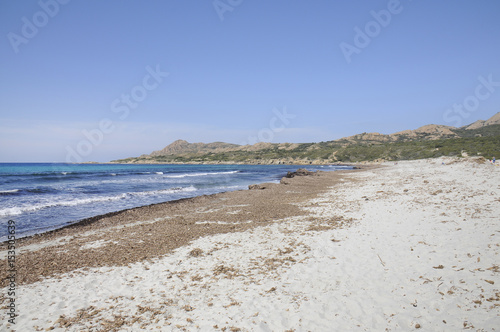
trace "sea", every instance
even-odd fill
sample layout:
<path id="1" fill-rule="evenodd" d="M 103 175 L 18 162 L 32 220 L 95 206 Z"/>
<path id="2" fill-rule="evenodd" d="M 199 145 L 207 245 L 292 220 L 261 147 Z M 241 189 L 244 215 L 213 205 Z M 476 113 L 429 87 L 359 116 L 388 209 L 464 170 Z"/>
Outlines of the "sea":
<path id="1" fill-rule="evenodd" d="M 86 164 L 44 163 L 0 163 L 0 241 L 7 241 L 9 220 L 14 220 L 16 227 L 16 238 L 23 237 L 63 227 L 89 217 L 131 208 L 174 200 L 229 191 L 247 189 L 249 184 L 268 182 L 278 182 L 289 171 L 293 171 L 305 166 L 291 165 L 181 165 L 159 164 Z M 349 166 L 339 166 L 327 165 L 315 166 L 307 165 L 308 170 L 334 170 L 350 168 Z"/>

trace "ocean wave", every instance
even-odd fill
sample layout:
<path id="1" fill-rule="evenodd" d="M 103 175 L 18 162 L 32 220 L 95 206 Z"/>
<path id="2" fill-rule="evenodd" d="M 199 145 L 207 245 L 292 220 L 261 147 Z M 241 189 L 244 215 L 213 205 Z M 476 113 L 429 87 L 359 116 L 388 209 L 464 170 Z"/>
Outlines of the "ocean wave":
<path id="1" fill-rule="evenodd" d="M 193 173 L 187 173 L 176 175 L 166 175 L 163 177 L 168 178 L 175 178 L 194 177 L 212 175 L 217 175 L 232 174 L 239 173 L 239 171 L 226 171 L 224 172 L 213 172 Z"/>
<path id="2" fill-rule="evenodd" d="M 19 193 L 21 191 L 18 189 L 15 189 L 11 190 L 6 190 L 0 191 L 0 196 L 15 195 Z"/>
<path id="3" fill-rule="evenodd" d="M 35 177 L 33 178 L 54 177 L 60 177 L 64 175 L 76 174 L 80 174 L 79 173 L 67 171 L 49 171 L 45 172 L 39 172 L 17 173 L 8 173 L 2 174 L 2 177 L 11 177 L 24 178 L 28 178 Z"/>
<path id="4" fill-rule="evenodd" d="M 56 192 L 59 190 L 49 187 L 39 187 L 37 188 L 26 189 L 23 191 L 30 193 L 36 194 L 51 193 Z"/>
<path id="5" fill-rule="evenodd" d="M 41 203 L 25 206 L 0 209 L 0 216 L 10 216 L 19 215 L 28 212 L 33 212 L 47 208 L 62 206 L 76 206 L 94 203 L 120 200 L 138 196 L 149 196 L 167 194 L 171 194 L 183 192 L 192 192 L 198 190 L 193 185 L 188 187 L 181 187 L 158 190 L 141 192 L 130 192 L 112 196 L 106 196 L 65 200 Z"/>
<path id="6" fill-rule="evenodd" d="M 29 194 L 40 194 L 57 192 L 58 190 L 53 188 L 47 187 L 39 187 L 37 188 L 22 189 L 18 189 L 6 190 L 0 191 L 0 196 L 16 195 Z"/>
<path id="7" fill-rule="evenodd" d="M 35 181 L 43 182 L 62 181 L 66 182 L 67 181 L 78 180 L 82 178 L 80 174 L 68 172 L 67 174 L 58 173 L 48 174 L 34 178 Z"/>
<path id="8" fill-rule="evenodd" d="M 188 186 L 190 187 L 179 187 L 167 189 L 158 190 L 141 192 L 134 192 L 128 193 L 125 195 L 134 196 L 148 196 L 153 195 L 166 194 L 184 192 L 190 192 L 198 190 L 198 189 L 193 186 Z"/>
<path id="9" fill-rule="evenodd" d="M 16 175 L 27 176 L 41 177 L 50 176 L 66 175 L 71 174 L 77 174 L 79 173 L 68 171 L 47 171 L 45 172 L 39 172 L 20 174 L 18 174 Z"/>

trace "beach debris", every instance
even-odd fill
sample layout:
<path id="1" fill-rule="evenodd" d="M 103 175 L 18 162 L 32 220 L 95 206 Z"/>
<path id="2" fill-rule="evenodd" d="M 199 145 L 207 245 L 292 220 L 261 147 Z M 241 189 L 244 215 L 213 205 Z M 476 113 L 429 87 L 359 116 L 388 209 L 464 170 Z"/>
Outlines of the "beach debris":
<path id="1" fill-rule="evenodd" d="M 280 181 L 280 184 L 286 185 L 291 184 L 289 183 L 291 182 L 287 181 L 287 177 L 282 177 Z"/>
<path id="2" fill-rule="evenodd" d="M 500 272 L 500 267 L 498 265 L 494 265 L 491 267 L 486 269 L 489 270 L 490 270 L 494 272 Z"/>
<path id="3" fill-rule="evenodd" d="M 432 268 L 437 269 L 442 269 L 445 267 L 442 265 L 437 265 L 439 266 L 435 266 Z"/>
<path id="4" fill-rule="evenodd" d="M 289 171 L 286 176 L 286 178 L 292 178 L 296 176 L 302 176 L 319 175 L 318 172 L 318 171 L 313 172 L 303 168 L 301 168 L 294 172 L 291 172 Z"/>
<path id="5" fill-rule="evenodd" d="M 250 190 L 261 190 L 266 189 L 266 186 L 263 184 L 251 184 L 253 185 L 249 185 L 248 188 Z"/>
<path id="6" fill-rule="evenodd" d="M 274 183 L 263 183 L 261 184 L 253 184 L 248 186 L 248 189 L 251 190 L 261 190 L 268 189 L 273 188 L 271 187 L 278 185 Z"/>
<path id="7" fill-rule="evenodd" d="M 495 282 L 491 280 L 485 280 L 487 279 L 483 280 L 491 284 L 494 284 Z"/>
<path id="8" fill-rule="evenodd" d="M 226 278 L 230 278 L 230 279 L 234 277 L 238 271 L 232 267 L 228 267 L 223 265 L 218 265 L 213 271 L 213 275 L 216 276 L 223 274 L 227 275 L 226 276 Z"/>
<path id="9" fill-rule="evenodd" d="M 233 306 L 237 306 L 241 305 L 241 303 L 233 299 L 230 299 L 233 301 L 227 305 L 222 306 L 225 308 L 227 308 Z"/>
<path id="10" fill-rule="evenodd" d="M 202 249 L 199 248 L 195 248 L 193 249 L 189 252 L 189 256 L 194 257 L 198 257 L 203 255 L 204 253 Z"/>
<path id="11" fill-rule="evenodd" d="M 268 290 L 265 292 L 268 293 L 274 292 L 278 289 L 276 287 L 273 287 Z"/>
<path id="12" fill-rule="evenodd" d="M 468 329 L 472 329 L 474 328 L 474 324 L 473 326 L 470 322 L 467 321 L 464 321 L 463 326 L 465 330 L 465 328 Z"/>
<path id="13" fill-rule="evenodd" d="M 385 263 L 384 262 L 378 254 L 377 255 L 382 265 L 385 267 Z"/>
<path id="14" fill-rule="evenodd" d="M 192 276 L 191 279 L 193 281 L 198 282 L 203 280 L 203 277 L 199 275 L 194 275 L 196 276 Z"/>
<path id="15" fill-rule="evenodd" d="M 278 249 L 279 255 L 283 255 L 288 254 L 292 252 L 293 252 L 293 248 L 289 247 L 285 248 L 284 250 Z"/>

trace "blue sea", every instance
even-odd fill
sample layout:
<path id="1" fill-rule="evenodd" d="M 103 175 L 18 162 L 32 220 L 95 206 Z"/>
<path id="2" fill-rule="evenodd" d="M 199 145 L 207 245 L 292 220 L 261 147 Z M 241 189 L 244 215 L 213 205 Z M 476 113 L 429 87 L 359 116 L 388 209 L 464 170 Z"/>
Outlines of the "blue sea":
<path id="1" fill-rule="evenodd" d="M 16 221 L 16 236 L 21 237 L 56 229 L 89 217 L 130 208 L 184 198 L 235 190 L 246 189 L 250 183 L 277 182 L 289 171 L 294 171 L 302 166 L 278 165 L 164 165 L 102 164 L 23 163 L 0 163 L 0 241 L 6 240 L 8 220 Z M 343 166 L 306 166 L 310 170 L 333 170 L 347 167 Z"/>

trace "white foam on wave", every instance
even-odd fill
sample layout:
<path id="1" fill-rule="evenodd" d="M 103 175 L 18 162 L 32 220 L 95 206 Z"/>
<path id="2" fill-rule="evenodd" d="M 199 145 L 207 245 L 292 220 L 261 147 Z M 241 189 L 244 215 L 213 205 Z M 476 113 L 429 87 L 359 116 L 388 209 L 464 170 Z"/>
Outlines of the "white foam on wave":
<path id="1" fill-rule="evenodd" d="M 166 194 L 182 192 L 190 192 L 198 190 L 193 186 L 188 186 L 190 187 L 178 188 L 174 188 L 158 190 L 142 192 L 138 192 L 128 193 L 125 195 L 134 196 L 146 196 L 153 195 Z"/>
<path id="2" fill-rule="evenodd" d="M 226 172 L 216 172 L 194 173 L 184 173 L 173 175 L 165 175 L 161 172 L 154 172 L 158 175 L 162 175 L 161 177 L 153 176 L 139 176 L 131 178 L 125 178 L 117 177 L 113 179 L 103 180 L 94 180 L 86 181 L 82 184 L 90 186 L 99 186 L 102 184 L 112 184 L 135 183 L 159 183 L 159 181 L 165 181 L 165 183 L 169 183 L 171 180 L 168 179 L 180 179 L 188 177 L 192 177 L 213 176 L 219 175 L 234 174 L 239 173 L 239 171 L 228 171 Z M 144 172 L 143 174 L 152 174 L 149 172 Z"/>
<path id="3" fill-rule="evenodd" d="M 215 175 L 234 174 L 240 172 L 238 171 L 228 171 L 224 172 L 214 172 L 194 173 L 187 173 L 176 175 L 167 175 L 163 177 L 170 178 L 175 178 L 194 177 L 200 176 Z"/>
<path id="4" fill-rule="evenodd" d="M 141 192 L 130 192 L 112 196 L 107 196 L 88 198 L 69 200 L 56 201 L 44 203 L 41 203 L 25 206 L 0 209 L 0 216 L 10 216 L 19 215 L 26 212 L 32 212 L 47 208 L 59 206 L 76 206 L 100 202 L 113 201 L 125 199 L 136 196 L 147 196 L 169 194 L 184 192 L 192 192 L 197 190 L 193 185 L 188 187 L 174 188 Z"/>
<path id="5" fill-rule="evenodd" d="M 162 172 L 155 172 L 155 174 L 161 175 L 165 173 Z"/>
<path id="6" fill-rule="evenodd" d="M 14 189 L 12 190 L 6 190 L 0 191 L 0 194 L 13 193 L 21 191 L 18 189 Z"/>

